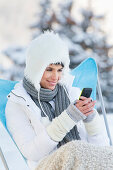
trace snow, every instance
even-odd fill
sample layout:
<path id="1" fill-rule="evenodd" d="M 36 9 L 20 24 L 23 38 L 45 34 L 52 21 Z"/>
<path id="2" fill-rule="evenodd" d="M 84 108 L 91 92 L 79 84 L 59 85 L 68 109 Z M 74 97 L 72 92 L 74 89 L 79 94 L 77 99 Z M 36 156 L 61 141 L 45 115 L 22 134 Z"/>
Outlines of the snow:
<path id="1" fill-rule="evenodd" d="M 25 57 L 26 49 L 20 46 L 11 46 L 7 48 L 8 49 L 3 51 L 3 52 L 6 56 L 10 57 L 10 58 L 14 63 L 19 65 L 23 65 L 24 62 L 25 64 Z"/>
<path id="2" fill-rule="evenodd" d="M 22 21 L 26 16 L 25 10 L 21 11 L 21 15 L 22 19 L 21 23 L 25 26 L 27 22 L 31 29 L 30 33 L 32 35 L 31 39 L 42 32 L 42 28 L 46 29 L 50 28 L 57 32 L 64 38 L 68 45 L 70 54 L 70 69 L 75 68 L 81 62 L 85 59 L 89 57 L 93 57 L 96 61 L 98 66 L 100 82 L 103 95 L 105 99 L 105 105 L 108 112 L 113 112 L 113 69 L 113 59 L 112 54 L 113 48 L 111 48 L 113 45 L 109 45 L 106 39 L 107 37 L 103 32 L 103 28 L 101 24 L 102 23 L 105 15 L 96 15 L 92 9 L 87 9 L 85 8 L 81 10 L 82 14 L 80 12 L 82 19 L 80 20 L 71 13 L 71 10 L 73 6 L 73 0 L 66 0 L 66 2 L 59 6 L 59 10 L 52 9 L 52 2 L 49 0 L 40 0 L 37 8 L 34 8 L 36 13 L 34 20 L 30 18 L 24 22 Z M 23 43 L 13 43 L 10 39 L 11 45 L 4 49 L 2 56 L 0 60 L 0 77 L 4 79 L 21 80 L 23 77 L 25 62 L 25 52 L 26 44 L 24 40 L 24 36 L 22 34 L 22 28 L 21 32 L 16 33 L 16 38 L 17 40 L 21 38 Z M 7 68 L 2 63 L 4 57 L 8 59 L 5 64 L 9 65 Z M 11 18 L 18 21 L 19 18 Z M 19 10 L 23 0 L 21 0 L 21 4 L 19 6 Z M 17 31 L 13 31 L 14 34 Z M 16 26 L 19 27 L 18 23 Z M 14 8 L 15 10 L 15 5 Z M 8 35 L 7 38 L 8 40 Z M 9 64 L 10 61 L 10 65 Z"/>
<path id="3" fill-rule="evenodd" d="M 0 170 L 5 170 L 5 168 L 1 159 L 0 157 Z"/>
<path id="4" fill-rule="evenodd" d="M 68 10 L 71 4 L 72 0 L 69 0 L 63 4 L 59 9 L 61 8 L 61 15 L 55 12 L 54 14 L 57 19 L 57 22 L 53 21 L 54 30 L 58 31 L 63 37 L 67 43 L 70 51 L 71 56 L 70 57 L 72 66 L 74 67 L 88 57 L 93 57 L 96 61 L 101 72 L 101 76 L 99 75 L 100 79 L 101 89 L 102 89 L 105 106 L 109 112 L 113 112 L 113 104 L 112 106 L 113 100 L 113 71 L 109 69 L 113 66 L 113 57 L 107 58 L 110 56 L 110 52 L 105 52 L 111 47 L 106 41 L 106 36 L 104 36 L 100 30 L 100 22 L 97 22 L 97 19 L 104 18 L 103 15 L 95 15 L 89 10 L 82 10 L 83 16 L 84 18 L 82 22 L 77 19 L 72 19 L 69 10 Z M 34 28 L 39 30 L 35 33 L 33 37 L 39 34 L 42 26 L 47 27 L 52 15 L 52 11 L 50 7 L 49 9 L 50 4 L 45 0 L 39 2 L 42 7 L 42 11 L 36 15 L 42 20 L 36 21 L 29 15 L 37 10 L 39 12 L 35 2 L 34 3 L 30 0 L 29 3 L 25 0 L 25 2 L 22 0 L 18 1 L 17 2 L 17 6 L 15 2 L 9 4 L 12 5 L 14 10 L 10 10 L 9 5 L 6 1 L 2 0 L 2 5 L 3 4 L 0 8 L 4 10 L 3 5 L 6 4 L 5 8 L 8 12 L 4 15 L 7 20 L 7 15 L 12 22 L 12 25 L 8 25 L 8 22 L 6 21 L 8 26 L 4 27 L 4 26 L 0 28 L 2 35 L 1 40 L 1 48 L 3 48 L 5 44 L 15 44 L 4 49 L 2 56 L 0 60 L 0 77 L 2 78 L 14 80 L 21 80 L 23 76 L 23 72 L 25 64 L 25 46 L 29 41 L 28 34 L 31 38 L 32 32 L 28 28 L 29 25 L 32 29 Z M 109 126 L 111 137 L 113 142 L 113 113 L 107 114 L 107 118 Z M 13 15 L 15 9 L 16 12 L 21 11 L 18 16 Z M 68 20 L 75 22 L 75 24 L 70 25 L 70 30 Z M 14 32 L 15 26 L 12 21 L 22 21 L 20 22 L 16 22 L 16 28 Z M 12 35 L 16 37 L 16 39 L 10 37 L 11 32 L 13 32 Z M 1 169 L 2 164 L 0 158 L 0 170 L 4 170 L 4 168 Z M 93 14 L 93 19 L 89 21 L 89 19 Z M 22 10 L 21 3 L 25 10 Z M 101 115 L 102 120 L 104 124 L 103 116 Z M 27 3 L 27 11 L 25 3 Z M 1 61 L 5 63 L 5 65 L 1 63 Z M 4 25 L 3 20 L 1 25 Z M 46 14 L 48 10 L 50 13 Z M 87 28 L 86 33 L 84 30 Z M 16 0 L 11 0 L 13 2 Z M 15 8 L 18 7 L 18 10 Z M 11 15 L 7 14 L 11 13 Z M 13 29 L 11 30 L 11 26 Z M 112 57 L 112 50 L 111 55 Z M 33 24 L 31 22 L 32 20 Z M 7 34 L 4 33 L 7 32 Z M 30 6 L 30 11 L 29 9 Z M 2 17 L 2 12 L 1 15 Z M 98 103 L 100 106 L 99 102 Z"/>
<path id="5" fill-rule="evenodd" d="M 110 133 L 112 140 L 112 144 L 113 142 L 113 113 L 109 114 L 107 114 L 107 119 L 110 132 Z M 104 123 L 104 119 L 102 115 L 101 116 Z"/>

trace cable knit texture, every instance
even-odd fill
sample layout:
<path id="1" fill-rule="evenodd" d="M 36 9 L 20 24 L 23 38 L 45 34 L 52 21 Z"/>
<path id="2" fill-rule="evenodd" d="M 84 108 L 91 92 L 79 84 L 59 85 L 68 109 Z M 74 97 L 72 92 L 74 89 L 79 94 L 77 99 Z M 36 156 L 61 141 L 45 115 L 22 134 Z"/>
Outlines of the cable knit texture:
<path id="1" fill-rule="evenodd" d="M 87 123 L 91 121 L 95 118 L 96 114 L 96 110 L 94 109 L 93 113 L 91 113 L 91 114 L 87 116 L 87 118 L 83 120 L 85 124 L 86 123 Z"/>
<path id="2" fill-rule="evenodd" d="M 80 111 L 73 103 L 71 103 L 66 110 L 66 111 L 71 118 L 76 122 L 78 122 L 78 121 L 86 119 L 87 117 L 81 112 Z"/>
<path id="3" fill-rule="evenodd" d="M 109 147 L 100 147 L 80 141 L 73 141 L 66 144 L 50 155 L 48 156 L 39 163 L 38 166 L 35 170 L 113 170 L 113 147 L 107 146 Z"/>
<path id="4" fill-rule="evenodd" d="M 91 114 L 87 116 L 86 116 L 77 108 L 75 104 L 76 102 L 76 101 L 72 103 L 71 103 L 66 110 L 66 111 L 72 119 L 76 122 L 80 121 L 81 120 L 82 120 L 86 123 L 92 121 L 96 115 L 95 109 L 94 108 L 94 112 Z"/>

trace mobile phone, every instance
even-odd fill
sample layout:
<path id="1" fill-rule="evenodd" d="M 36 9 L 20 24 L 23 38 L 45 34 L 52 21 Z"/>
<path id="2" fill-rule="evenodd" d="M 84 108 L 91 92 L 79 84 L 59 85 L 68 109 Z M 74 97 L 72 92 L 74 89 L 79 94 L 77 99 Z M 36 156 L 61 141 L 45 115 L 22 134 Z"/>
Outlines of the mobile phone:
<path id="1" fill-rule="evenodd" d="M 89 98 L 92 92 L 92 88 L 83 88 L 83 89 L 79 98 L 80 101 L 80 97 L 83 96 Z"/>

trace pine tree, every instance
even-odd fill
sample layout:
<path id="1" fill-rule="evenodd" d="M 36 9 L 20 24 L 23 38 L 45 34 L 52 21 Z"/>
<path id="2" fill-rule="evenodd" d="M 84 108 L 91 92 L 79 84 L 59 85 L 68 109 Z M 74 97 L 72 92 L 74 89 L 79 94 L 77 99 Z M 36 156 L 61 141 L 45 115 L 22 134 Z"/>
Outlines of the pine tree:
<path id="1" fill-rule="evenodd" d="M 6 68 L 2 66 L 1 68 L 0 66 L 0 74 L 1 74 L 3 78 L 11 80 L 19 80 L 17 81 L 21 80 L 24 74 L 25 60 L 25 58 L 26 48 L 22 46 L 11 46 L 9 47 L 3 51 L 3 57 L 5 56 L 8 63 L 11 63 L 7 65 L 9 66 Z"/>
<path id="2" fill-rule="evenodd" d="M 66 2 L 59 4 L 59 12 L 54 11 L 51 9 L 51 5 L 50 1 L 46 0 L 44 0 L 42 4 L 40 0 L 40 5 L 42 9 L 41 14 L 36 23 L 34 26 L 34 28 L 41 32 L 47 29 L 51 29 L 60 34 L 67 42 L 69 47 L 70 57 L 70 67 L 71 69 L 76 67 L 81 62 L 88 57 L 92 57 L 96 60 L 98 67 L 101 86 L 107 111 L 109 112 L 113 111 L 113 107 L 111 103 L 113 102 L 113 73 L 112 69 L 113 65 L 113 58 L 109 56 L 109 52 L 113 47 L 113 46 L 108 44 L 107 41 L 107 37 L 106 37 L 104 32 L 101 28 L 100 23 L 104 20 L 104 16 L 102 15 L 99 16 L 94 14 L 93 10 L 89 8 L 81 10 L 82 20 L 83 21 L 78 22 L 76 18 L 72 15 L 73 0 L 69 0 L 66 4 Z M 100 108 L 100 104 L 98 104 L 98 109 Z M 48 11 L 52 11 L 49 14 Z M 42 18 L 43 15 L 43 20 Z"/>
<path id="3" fill-rule="evenodd" d="M 112 112 L 113 110 L 113 72 L 112 67 L 113 69 L 113 58 L 109 56 L 110 51 L 112 50 L 113 46 L 108 44 L 107 42 L 107 38 L 100 25 L 101 22 L 105 20 L 103 15 L 99 16 L 94 14 L 93 10 L 90 8 L 85 9 L 81 9 L 82 20 L 78 21 L 75 16 L 72 16 L 72 10 L 74 1 L 72 0 L 64 1 L 63 3 L 59 4 L 59 11 L 56 11 L 52 9 L 52 4 L 50 0 L 40 0 L 39 3 L 40 8 L 40 12 L 37 13 L 36 22 L 31 25 L 29 29 L 35 30 L 35 33 L 33 33 L 33 38 L 38 35 L 42 32 L 48 29 L 53 30 L 59 33 L 61 37 L 63 37 L 67 43 L 69 47 L 70 59 L 70 68 L 72 69 L 78 65 L 85 59 L 88 57 L 92 57 L 96 60 L 98 67 L 101 87 L 102 89 L 104 100 L 107 111 L 108 112 Z M 21 75 L 19 73 L 20 66 L 22 71 L 23 67 L 24 69 L 25 57 L 24 55 L 23 60 L 20 65 L 20 59 L 16 60 L 15 61 L 14 53 L 15 52 L 11 53 L 7 55 L 13 62 L 15 71 L 10 71 L 10 73 L 9 77 L 14 80 L 19 78 L 20 79 L 23 74 L 23 71 Z M 100 108 L 100 104 L 97 100 L 97 106 L 99 110 Z M 24 53 L 23 49 L 21 49 L 20 52 Z M 19 50 L 14 49 L 17 51 Z M 7 53 L 6 51 L 5 54 Z"/>

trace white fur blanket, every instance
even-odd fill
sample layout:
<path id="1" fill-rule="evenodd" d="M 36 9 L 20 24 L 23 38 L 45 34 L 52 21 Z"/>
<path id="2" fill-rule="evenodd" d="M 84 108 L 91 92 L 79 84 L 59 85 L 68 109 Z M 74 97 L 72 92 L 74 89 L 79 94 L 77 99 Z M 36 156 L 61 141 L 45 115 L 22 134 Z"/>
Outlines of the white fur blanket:
<path id="1" fill-rule="evenodd" d="M 113 147 L 110 146 L 102 147 L 95 146 L 91 144 L 83 142 L 84 141 L 73 141 L 66 144 L 60 148 L 50 155 L 45 158 L 41 161 L 36 169 L 37 170 L 113 170 Z"/>

